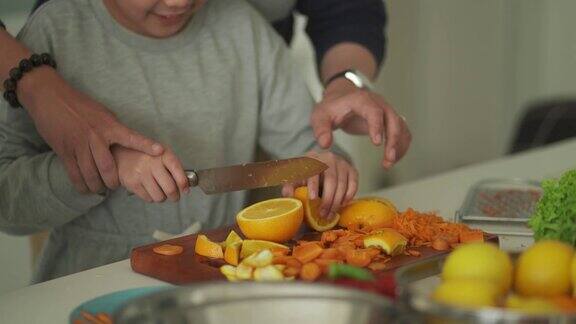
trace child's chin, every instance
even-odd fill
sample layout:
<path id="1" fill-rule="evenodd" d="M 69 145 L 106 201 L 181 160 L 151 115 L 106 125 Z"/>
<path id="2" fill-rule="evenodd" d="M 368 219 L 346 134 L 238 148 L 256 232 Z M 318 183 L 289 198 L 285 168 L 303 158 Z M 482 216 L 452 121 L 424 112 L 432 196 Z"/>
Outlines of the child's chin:
<path id="1" fill-rule="evenodd" d="M 176 35 L 177 34 L 184 28 L 185 24 L 181 24 L 183 25 L 165 27 L 167 26 L 160 27 L 156 27 L 148 29 L 148 34 L 153 37 L 158 38 L 168 38 Z"/>

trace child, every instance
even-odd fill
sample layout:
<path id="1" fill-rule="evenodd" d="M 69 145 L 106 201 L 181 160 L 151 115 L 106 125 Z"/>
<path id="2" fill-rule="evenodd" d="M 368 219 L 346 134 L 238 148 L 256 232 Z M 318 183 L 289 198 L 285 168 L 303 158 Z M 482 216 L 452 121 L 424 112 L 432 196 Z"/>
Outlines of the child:
<path id="1" fill-rule="evenodd" d="M 1 105 L 3 117 L 0 129 L 0 228 L 6 232 L 26 234 L 45 229 L 52 229 L 34 277 L 35 283 L 126 258 L 133 247 L 151 242 L 154 230 L 179 234 L 198 220 L 204 230 L 233 222 L 234 216 L 244 205 L 245 191 L 207 196 L 196 190 L 187 195 L 180 195 L 188 189 L 182 167 L 200 169 L 252 161 L 257 143 L 278 158 L 298 156 L 315 148 L 314 138 L 308 122 L 312 101 L 303 83 L 292 66 L 283 43 L 261 18 L 243 1 L 203 0 L 52 0 L 32 16 L 20 35 L 20 39 L 36 52 L 48 52 L 57 60 L 59 72 L 74 86 L 111 108 L 124 124 L 171 147 L 163 156 L 155 157 L 118 147 L 113 148 L 121 182 L 125 188 L 97 195 L 82 195 L 73 188 L 60 161 L 40 137 L 24 109 L 9 109 L 4 101 Z M 357 174 L 353 167 L 341 157 L 330 152 L 308 153 L 331 166 L 323 175 L 324 206 L 334 210 L 343 202 L 352 198 L 357 188 Z M 151 205 L 145 201 L 163 201 L 167 196 L 173 201 Z M 315 189 L 319 186 L 317 177 L 308 181 Z"/>

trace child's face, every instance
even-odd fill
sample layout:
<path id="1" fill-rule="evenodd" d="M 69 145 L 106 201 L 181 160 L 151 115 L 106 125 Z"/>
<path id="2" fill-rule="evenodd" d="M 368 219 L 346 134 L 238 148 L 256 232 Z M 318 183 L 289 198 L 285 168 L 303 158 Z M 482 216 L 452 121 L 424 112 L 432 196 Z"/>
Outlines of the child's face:
<path id="1" fill-rule="evenodd" d="M 203 6 L 206 0 L 103 0 L 111 15 L 121 24 L 127 28 L 144 35 L 157 38 L 165 38 L 177 34 L 187 23 L 193 15 L 196 12 Z"/>

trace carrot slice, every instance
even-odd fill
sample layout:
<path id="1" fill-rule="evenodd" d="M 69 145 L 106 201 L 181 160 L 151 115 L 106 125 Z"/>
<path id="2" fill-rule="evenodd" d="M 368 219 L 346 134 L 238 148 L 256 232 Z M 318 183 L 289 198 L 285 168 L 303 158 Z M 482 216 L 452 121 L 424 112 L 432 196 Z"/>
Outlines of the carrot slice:
<path id="1" fill-rule="evenodd" d="M 342 260 L 332 259 L 326 259 L 318 258 L 313 261 L 313 262 L 317 264 L 320 267 L 323 274 L 327 274 L 329 265 L 333 263 L 342 263 Z"/>
<path id="2" fill-rule="evenodd" d="M 302 267 L 302 263 L 297 259 L 293 257 L 288 260 L 287 259 L 286 266 L 289 267 L 296 268 L 300 269 Z"/>
<path id="3" fill-rule="evenodd" d="M 320 245 L 316 244 L 305 244 L 297 246 L 293 250 L 292 255 L 302 263 L 307 263 L 313 260 L 322 254 L 324 250 Z"/>
<path id="4" fill-rule="evenodd" d="M 476 242 L 483 242 L 484 240 L 484 236 L 482 231 L 474 230 L 471 230 L 467 231 L 461 232 L 459 238 L 461 243 Z"/>
<path id="5" fill-rule="evenodd" d="M 313 281 L 317 279 L 321 274 L 322 272 L 319 265 L 315 263 L 311 262 L 304 264 L 300 272 L 300 278 L 306 281 Z"/>
<path id="6" fill-rule="evenodd" d="M 333 259 L 344 260 L 345 256 L 336 248 L 326 248 L 319 257 L 321 259 Z"/>
<path id="7" fill-rule="evenodd" d="M 166 244 L 162 244 L 164 245 L 157 246 L 153 248 L 153 252 L 157 253 L 158 254 L 169 256 L 181 254 L 183 251 L 183 247 L 178 245 Z"/>
<path id="8" fill-rule="evenodd" d="M 444 251 L 450 249 L 450 245 L 445 240 L 441 239 L 435 239 L 432 243 L 432 248 L 439 251 Z"/>
<path id="9" fill-rule="evenodd" d="M 301 271 L 301 268 L 298 268 L 288 267 L 284 269 L 283 274 L 287 277 L 294 277 L 299 275 Z"/>
<path id="10" fill-rule="evenodd" d="M 371 261 L 372 258 L 371 258 L 369 253 L 363 250 L 350 250 L 346 252 L 346 263 L 356 266 L 360 267 L 364 267 L 368 265 Z"/>
<path id="11" fill-rule="evenodd" d="M 387 266 L 385 261 L 377 261 L 371 263 L 367 266 L 370 270 L 375 271 L 381 271 L 385 269 L 386 269 Z"/>

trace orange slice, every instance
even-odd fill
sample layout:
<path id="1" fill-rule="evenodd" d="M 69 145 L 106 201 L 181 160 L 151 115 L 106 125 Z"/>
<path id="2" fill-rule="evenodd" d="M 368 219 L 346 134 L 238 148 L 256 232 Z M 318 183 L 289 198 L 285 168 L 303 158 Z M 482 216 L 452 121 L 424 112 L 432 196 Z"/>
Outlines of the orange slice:
<path id="1" fill-rule="evenodd" d="M 225 247 L 224 256 L 224 260 L 228 263 L 232 265 L 237 266 L 239 262 L 240 256 L 240 248 L 242 243 L 241 242 L 237 242 L 237 243 L 230 244 Z"/>
<path id="2" fill-rule="evenodd" d="M 222 248 L 220 244 L 212 241 L 204 235 L 198 235 L 195 245 L 195 252 L 196 254 L 212 258 L 223 258 L 223 252 Z"/>
<path id="3" fill-rule="evenodd" d="M 407 244 L 407 239 L 402 235 L 393 229 L 387 228 L 379 231 L 373 234 L 368 235 L 364 237 L 363 241 L 365 247 L 376 247 L 381 249 L 389 255 L 393 256 L 399 254 L 403 252 Z"/>
<path id="4" fill-rule="evenodd" d="M 317 231 L 322 232 L 332 229 L 333 227 L 337 225 L 340 219 L 340 215 L 337 212 L 332 219 L 327 219 L 320 216 L 319 209 L 321 202 L 320 198 L 311 200 L 310 201 L 307 186 L 297 187 L 294 193 L 294 197 L 300 200 L 304 207 L 304 218 L 307 224 L 313 229 Z"/>
<path id="5" fill-rule="evenodd" d="M 166 244 L 162 244 L 164 245 L 157 246 L 153 248 L 153 252 L 157 253 L 158 254 L 169 256 L 181 254 L 183 251 L 183 247 L 178 245 Z"/>
<path id="6" fill-rule="evenodd" d="M 236 215 L 237 222 L 242 232 L 247 239 L 263 240 L 281 243 L 292 239 L 298 231 L 303 220 L 303 205 L 298 199 L 290 198 L 277 198 L 267 200 L 257 203 L 245 208 Z"/>
<path id="7" fill-rule="evenodd" d="M 244 240 L 241 245 L 240 259 L 243 259 L 253 254 L 261 251 L 267 249 L 272 251 L 277 249 L 280 250 L 280 249 L 288 251 L 289 249 L 287 246 L 273 242 L 260 240 Z"/>
<path id="8" fill-rule="evenodd" d="M 338 225 L 351 229 L 360 229 L 366 227 L 373 229 L 392 227 L 394 218 L 397 213 L 396 207 L 388 200 L 381 198 L 363 198 L 354 200 L 340 210 L 340 219 Z"/>

